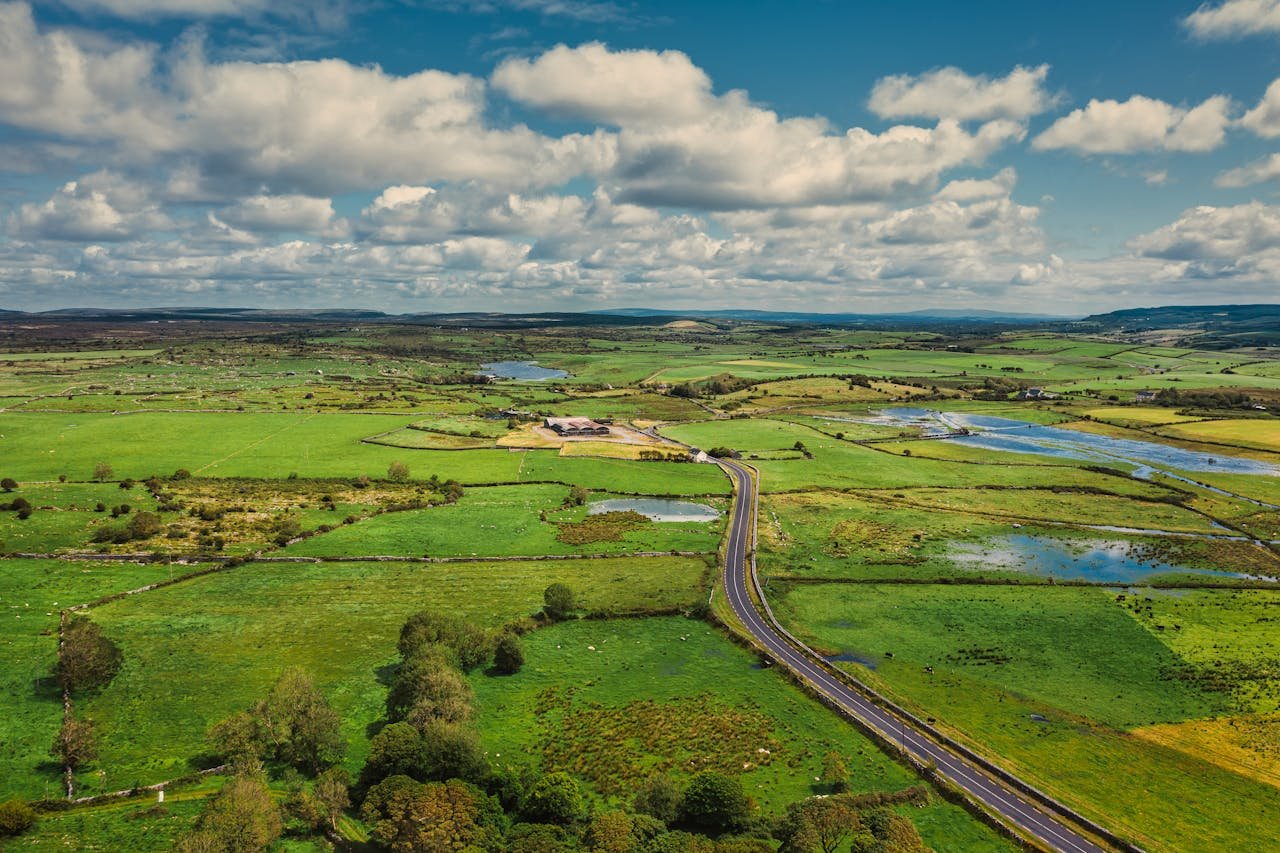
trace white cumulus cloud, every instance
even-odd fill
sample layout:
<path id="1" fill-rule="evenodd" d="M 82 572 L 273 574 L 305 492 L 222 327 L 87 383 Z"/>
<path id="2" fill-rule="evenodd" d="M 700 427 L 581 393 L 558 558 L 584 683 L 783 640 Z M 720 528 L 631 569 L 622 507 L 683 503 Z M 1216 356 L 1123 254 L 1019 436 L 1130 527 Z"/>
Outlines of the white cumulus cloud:
<path id="1" fill-rule="evenodd" d="M 1194 35 L 1203 39 L 1214 39 L 1233 38 L 1250 35 L 1280 33 L 1280 0 L 1226 0 L 1218 5 L 1204 4 L 1184 19 L 1183 24 Z"/>
<path id="2" fill-rule="evenodd" d="M 1280 80 L 1276 80 L 1270 84 L 1257 105 L 1242 116 L 1238 124 L 1263 138 L 1273 138 L 1280 137 Z"/>
<path id="3" fill-rule="evenodd" d="M 946 67 L 918 75 L 898 75 L 881 78 L 873 87 L 869 102 L 870 109 L 879 116 L 887 118 L 921 117 L 966 120 L 984 120 L 996 118 L 1024 119 L 1048 109 L 1056 100 L 1043 88 L 1050 66 L 1041 65 L 1033 68 L 1019 66 L 1003 77 L 993 78 L 986 75 L 970 75 L 956 67 Z"/>
<path id="4" fill-rule="evenodd" d="M 1225 96 L 1213 96 L 1193 108 L 1182 108 L 1157 99 L 1136 95 L 1125 101 L 1091 99 L 1087 106 L 1060 118 L 1033 140 L 1033 147 L 1040 150 L 1065 149 L 1087 154 L 1115 153 L 1119 154 L 1158 150 L 1192 152 L 1210 151 L 1222 144 L 1230 118 L 1231 100 Z"/>

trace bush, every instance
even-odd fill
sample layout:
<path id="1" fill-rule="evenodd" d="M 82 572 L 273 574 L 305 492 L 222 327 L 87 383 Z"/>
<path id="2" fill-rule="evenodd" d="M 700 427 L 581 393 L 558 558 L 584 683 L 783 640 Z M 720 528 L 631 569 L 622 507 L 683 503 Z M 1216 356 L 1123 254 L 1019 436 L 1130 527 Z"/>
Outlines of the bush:
<path id="1" fill-rule="evenodd" d="M 122 663 L 122 653 L 116 644 L 104 634 L 99 626 L 87 618 L 77 618 L 70 622 L 63 634 L 63 639 L 55 669 L 55 676 L 60 686 L 72 693 L 104 686 L 112 680 L 119 670 Z"/>
<path id="2" fill-rule="evenodd" d="M 397 460 L 390 463 L 387 472 L 387 479 L 392 482 L 397 483 L 403 483 L 408 481 L 410 477 L 410 473 L 408 465 L 401 461 Z"/>
<path id="3" fill-rule="evenodd" d="M 402 627 L 397 649 L 407 661 L 428 646 L 439 645 L 448 650 L 462 669 L 468 671 L 486 662 L 491 654 L 490 638 L 483 630 L 456 616 L 428 611 L 420 611 L 410 616 Z"/>
<path id="4" fill-rule="evenodd" d="M 26 802 L 18 799 L 12 799 L 0 804 L 0 837 L 17 836 L 29 830 L 34 824 L 36 820 L 36 813 Z"/>
<path id="5" fill-rule="evenodd" d="M 6 492 L 11 492 L 18 487 L 19 484 L 12 478 L 6 477 L 0 480 L 0 487 Z"/>
<path id="6" fill-rule="evenodd" d="M 525 658 L 521 642 L 518 636 L 512 633 L 504 633 L 496 645 L 494 655 L 494 667 L 500 674 L 513 674 L 518 672 L 525 662 Z"/>
<path id="7" fill-rule="evenodd" d="M 100 481 L 105 481 L 113 478 L 114 472 L 112 466 L 104 462 L 100 462 L 95 465 L 93 472 L 93 479 Z"/>
<path id="8" fill-rule="evenodd" d="M 569 618 L 572 614 L 576 607 L 573 592 L 566 584 L 556 583 L 547 587 L 544 592 L 544 604 L 543 613 L 550 619 L 554 621 L 561 621 Z"/>
<path id="9" fill-rule="evenodd" d="M 695 776 L 681 799 L 678 811 L 678 821 L 690 827 L 715 833 L 740 829 L 749 822 L 751 805 L 740 780 L 714 771 L 705 771 Z"/>
<path id="10" fill-rule="evenodd" d="M 554 772 L 542 777 L 527 794 L 521 808 L 522 815 L 527 821 L 565 825 L 577 822 L 586 816 L 586 805 L 579 784 L 565 772 Z"/>

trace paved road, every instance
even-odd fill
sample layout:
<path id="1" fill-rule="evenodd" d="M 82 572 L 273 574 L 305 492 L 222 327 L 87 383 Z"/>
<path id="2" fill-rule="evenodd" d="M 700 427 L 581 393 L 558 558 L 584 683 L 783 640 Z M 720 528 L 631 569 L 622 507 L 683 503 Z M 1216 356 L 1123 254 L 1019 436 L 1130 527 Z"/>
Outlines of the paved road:
<path id="1" fill-rule="evenodd" d="M 951 752 L 903 719 L 884 709 L 816 663 L 811 653 L 798 647 L 758 611 L 749 594 L 750 581 L 747 563 L 756 520 L 756 485 L 746 467 L 724 460 L 722 464 L 735 483 L 735 509 L 726 549 L 724 587 L 735 614 L 751 634 L 779 662 L 818 691 L 920 761 L 934 763 L 940 774 L 973 797 L 1053 850 L 1077 853 L 1107 850 L 1083 836 L 1066 821 L 1034 801 L 998 782 L 991 773 Z"/>

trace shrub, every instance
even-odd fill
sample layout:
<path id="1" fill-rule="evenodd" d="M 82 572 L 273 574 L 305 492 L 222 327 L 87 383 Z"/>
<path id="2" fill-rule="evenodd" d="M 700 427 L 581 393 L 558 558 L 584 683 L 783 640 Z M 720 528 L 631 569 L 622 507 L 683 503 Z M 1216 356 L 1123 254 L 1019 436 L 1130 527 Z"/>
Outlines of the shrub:
<path id="1" fill-rule="evenodd" d="M 714 771 L 705 771 L 695 776 L 681 799 L 678 811 L 678 821 L 690 827 L 712 832 L 720 832 L 745 827 L 750 817 L 751 805 L 740 780 Z"/>
<path id="2" fill-rule="evenodd" d="M 550 620 L 559 621 L 569 618 L 572 614 L 576 607 L 573 592 L 566 584 L 556 583 L 547 587 L 544 592 L 544 605 L 543 612 Z"/>
<path id="3" fill-rule="evenodd" d="M 542 777 L 527 794 L 521 808 L 522 815 L 527 821 L 556 824 L 571 824 L 584 818 L 586 814 L 586 805 L 579 784 L 565 772 L 554 772 Z"/>
<path id="4" fill-rule="evenodd" d="M 0 487 L 6 492 L 11 492 L 18 487 L 19 484 L 12 478 L 6 477 L 0 480 Z"/>
<path id="5" fill-rule="evenodd" d="M 55 669 L 55 676 L 60 686 L 72 693 L 104 686 L 115 677 L 122 663 L 122 653 L 114 642 L 104 635 L 100 627 L 87 618 L 77 618 L 70 622 L 63 634 L 63 639 Z"/>
<path id="6" fill-rule="evenodd" d="M 387 479 L 392 482 L 397 483 L 403 483 L 408 481 L 410 477 L 410 473 L 408 465 L 401 461 L 397 460 L 390 463 L 387 472 Z"/>
<path id="7" fill-rule="evenodd" d="M 36 820 L 36 813 L 26 802 L 18 799 L 11 799 L 0 804 L 0 837 L 17 836 L 29 830 L 34 824 Z"/>
<path id="8" fill-rule="evenodd" d="M 100 481 L 105 481 L 113 478 L 114 472 L 112 466 L 104 462 L 98 462 L 93 469 L 93 479 Z"/>
<path id="9" fill-rule="evenodd" d="M 525 662 L 525 658 L 521 642 L 518 636 L 512 633 L 504 633 L 496 644 L 494 655 L 494 667 L 501 674 L 513 674 L 518 672 Z"/>

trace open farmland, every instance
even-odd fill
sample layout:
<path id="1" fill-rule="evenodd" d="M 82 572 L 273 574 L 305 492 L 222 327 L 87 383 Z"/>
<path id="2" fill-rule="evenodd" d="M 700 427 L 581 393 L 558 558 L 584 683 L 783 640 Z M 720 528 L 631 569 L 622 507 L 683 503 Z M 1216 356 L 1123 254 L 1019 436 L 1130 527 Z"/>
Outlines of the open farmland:
<path id="1" fill-rule="evenodd" d="M 839 755 L 849 790 L 860 796 L 924 798 L 893 806 L 934 850 L 1008 850 L 1010 844 L 873 741 L 744 649 L 708 604 L 730 521 L 730 481 L 716 464 L 651 460 L 655 451 L 689 459 L 680 443 L 737 456 L 760 472 L 759 568 L 766 595 L 790 629 L 852 671 L 986 755 L 1149 850 L 1175 849 L 1180 836 L 1209 851 L 1248 845 L 1252 818 L 1212 816 L 1239 801 L 1268 819 L 1278 812 L 1275 647 L 1271 630 L 1280 601 L 1280 476 L 1265 473 L 1275 454 L 1268 364 L 1245 356 L 1027 333 L 955 339 L 942 334 L 800 329 L 784 335 L 752 323 L 661 328 L 468 330 L 388 326 L 168 339 L 0 355 L 0 445 L 8 491 L 0 492 L 2 642 L 13 651 L 0 675 L 0 797 L 59 798 L 64 770 L 48 749 L 64 718 L 55 672 L 61 616 L 89 618 L 121 652 L 109 683 L 72 694 L 71 716 L 93 724 L 98 754 L 71 774 L 77 797 L 176 779 L 218 763 L 209 728 L 261 700 L 287 667 L 303 667 L 336 714 L 345 748 L 338 765 L 359 778 L 389 717 L 388 694 L 403 666 L 396 644 L 404 620 L 422 610 L 451 614 L 490 634 L 519 631 L 525 663 L 511 676 L 484 665 L 466 674 L 475 701 L 467 721 L 493 764 L 520 773 L 568 772 L 598 809 L 630 808 L 628 793 L 660 771 L 682 786 L 708 767 L 743 782 L 764 822 L 805 796 L 828 792 L 828 758 Z M 24 845 L 47 850 L 79 837 L 122 851 L 173 846 L 224 777 L 173 786 L 169 811 L 143 814 L 138 800 L 46 812 Z M 1039 444 L 1012 445 L 885 415 L 898 410 L 1062 429 L 1101 442 L 1137 442 L 1223 460 L 1195 472 L 1122 454 L 1077 457 Z M 720 513 L 713 521 L 658 521 L 627 510 L 588 514 L 599 501 L 692 501 Z M 475 379 L 481 363 L 530 360 L 570 375 L 541 381 Z M 541 427 L 543 417 L 612 419 L 611 435 L 565 441 Z M 567 618 L 544 615 L 544 592 L 563 582 L 576 600 Z M 342 839 L 367 840 L 370 830 L 353 807 L 337 823 Z M 283 801 L 296 771 L 269 760 L 270 788 Z M 1137 404 L 1123 388 L 1160 389 L 1173 380 L 1180 393 Z M 1031 386 L 1067 390 L 1052 399 L 1018 399 Z M 316 843 L 300 830 L 288 850 Z"/>

